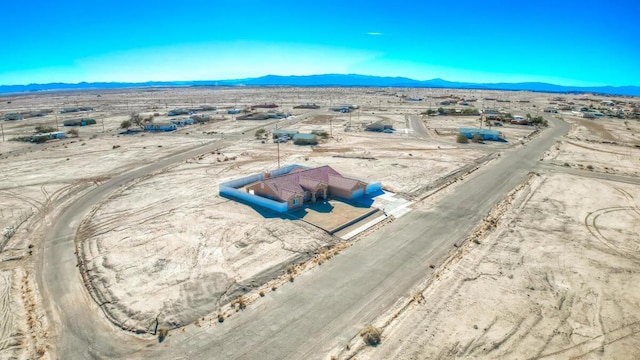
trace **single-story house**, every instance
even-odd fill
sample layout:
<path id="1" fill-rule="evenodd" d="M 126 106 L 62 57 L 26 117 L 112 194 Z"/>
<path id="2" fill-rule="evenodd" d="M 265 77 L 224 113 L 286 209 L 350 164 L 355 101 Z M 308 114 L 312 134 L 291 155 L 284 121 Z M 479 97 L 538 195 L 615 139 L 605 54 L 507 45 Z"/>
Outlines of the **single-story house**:
<path id="1" fill-rule="evenodd" d="M 389 129 L 393 130 L 393 126 L 390 122 L 380 121 L 376 121 L 366 126 L 365 131 L 370 131 L 381 132 L 387 129 Z"/>
<path id="2" fill-rule="evenodd" d="M 321 107 L 313 103 L 306 103 L 308 104 L 303 104 L 292 107 L 295 109 L 318 109 Z"/>
<path id="3" fill-rule="evenodd" d="M 177 125 L 172 123 L 147 123 L 149 124 L 144 124 L 144 130 L 147 131 L 173 131 L 177 130 Z"/>
<path id="4" fill-rule="evenodd" d="M 275 129 L 277 130 L 273 130 L 272 135 L 273 139 L 276 139 L 281 137 L 285 137 L 285 136 L 291 139 L 297 134 L 300 132 L 296 130 L 279 129 Z"/>
<path id="5" fill-rule="evenodd" d="M 280 202 L 286 202 L 289 210 L 302 207 L 305 201 L 315 203 L 318 198 L 326 199 L 330 196 L 346 199 L 352 199 L 357 198 L 365 194 L 367 184 L 359 180 L 348 178 L 343 176 L 329 166 L 323 166 L 316 168 L 309 169 L 301 168 L 296 168 L 286 174 L 274 177 L 270 177 L 267 173 L 264 179 L 246 188 L 247 192 L 273 200 Z"/>
<path id="6" fill-rule="evenodd" d="M 181 108 L 177 108 L 172 110 L 167 113 L 168 116 L 187 115 L 189 115 L 193 113 L 188 109 Z"/>
<path id="7" fill-rule="evenodd" d="M 76 119 L 74 120 L 67 120 L 63 121 L 63 125 L 66 126 L 82 126 L 93 125 L 97 124 L 95 119 Z"/>
<path id="8" fill-rule="evenodd" d="M 11 114 L 6 114 L 4 118 L 5 121 L 16 121 L 23 120 L 23 116 L 21 114 L 17 113 L 9 113 Z"/>
<path id="9" fill-rule="evenodd" d="M 177 125 L 175 126 L 181 127 L 189 125 L 192 125 L 194 122 L 195 121 L 191 118 L 188 118 L 184 119 L 173 119 L 172 118 L 171 123 Z"/>
<path id="10" fill-rule="evenodd" d="M 55 132 L 43 133 L 32 135 L 31 141 L 34 142 L 42 142 L 53 139 L 61 139 L 65 137 L 65 136 L 64 132 L 58 131 Z"/>

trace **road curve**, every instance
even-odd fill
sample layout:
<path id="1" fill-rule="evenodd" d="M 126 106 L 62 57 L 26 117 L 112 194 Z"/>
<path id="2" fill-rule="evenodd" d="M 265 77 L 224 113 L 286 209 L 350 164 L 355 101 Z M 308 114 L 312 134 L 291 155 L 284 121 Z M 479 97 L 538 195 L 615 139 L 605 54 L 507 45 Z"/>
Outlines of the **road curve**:
<path id="1" fill-rule="evenodd" d="M 162 344 L 118 330 L 106 320 L 83 286 L 76 264 L 73 238 L 80 219 L 99 201 L 118 188 L 139 177 L 207 151 L 222 144 L 212 144 L 167 158 L 111 180 L 90 192 L 75 202 L 60 215 L 46 236 L 39 281 L 48 315 L 54 324 L 53 334 L 57 341 L 56 356 L 61 359 L 110 358 L 221 359 L 280 359 L 321 358 L 337 344 L 345 342 L 355 335 L 363 324 L 371 321 L 432 272 L 429 265 L 441 263 L 447 256 L 452 244 L 461 241 L 495 204 L 524 179 L 527 173 L 536 167 L 538 159 L 570 128 L 565 122 L 552 119 L 553 127 L 543 132 L 525 147 L 509 150 L 500 158 L 457 187 L 456 191 L 446 196 L 430 211 L 414 211 L 360 241 L 324 265 L 299 277 L 295 281 L 271 293 L 246 310 L 233 316 L 222 324 L 204 328 L 190 327 L 186 332 L 176 331 Z"/>

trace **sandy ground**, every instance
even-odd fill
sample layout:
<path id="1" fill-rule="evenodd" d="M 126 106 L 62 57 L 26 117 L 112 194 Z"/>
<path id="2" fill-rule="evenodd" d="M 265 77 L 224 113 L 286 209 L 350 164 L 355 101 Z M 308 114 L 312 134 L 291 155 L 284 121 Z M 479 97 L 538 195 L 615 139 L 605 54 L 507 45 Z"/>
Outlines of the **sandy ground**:
<path id="1" fill-rule="evenodd" d="M 636 359 L 640 342 L 640 323 L 639 319 L 640 293 L 637 288 L 628 285 L 639 281 L 640 263 L 640 228 L 639 191 L 637 186 L 557 174 L 537 178 L 523 190 L 494 233 L 479 244 L 471 243 L 463 250 L 462 259 L 441 272 L 431 287 L 423 293 L 424 299 L 402 315 L 399 321 L 386 330 L 381 345 L 362 354 L 364 359 L 501 358 L 525 359 L 530 358 L 574 358 L 597 359 L 603 358 Z"/>
<path id="2" fill-rule="evenodd" d="M 275 102 L 302 121 L 295 124 L 282 120 L 280 126 L 305 132 L 320 129 L 332 134 L 332 138 L 316 147 L 303 147 L 287 143 L 279 145 L 281 164 L 330 165 L 340 172 L 367 181 L 382 181 L 383 187 L 407 199 L 417 198 L 444 177 L 472 166 L 493 152 L 505 149 L 529 134 L 533 128 L 507 125 L 501 129 L 510 143 L 459 147 L 452 135 L 436 133 L 434 129 L 453 131 L 460 126 L 476 126 L 476 117 L 424 117 L 432 140 L 416 139 L 407 117 L 438 106 L 443 97 L 457 97 L 474 100 L 469 105 L 476 108 L 493 108 L 517 114 L 537 114 L 555 95 L 538 93 L 440 89 L 296 88 L 156 88 L 150 89 L 37 93 L 2 96 L 0 115 L 18 111 L 52 109 L 56 111 L 44 117 L 2 122 L 4 141 L 0 143 L 0 229 L 16 233 L 4 241 L 0 259 L 2 274 L 3 297 L 1 309 L 11 309 L 12 316 L 3 316 L 0 339 L 0 354 L 20 358 L 36 358 L 46 342 L 47 321 L 40 306 L 33 271 L 33 255 L 46 228 L 63 202 L 69 201 L 117 174 L 156 161 L 172 153 L 237 133 L 236 139 L 274 121 L 237 121 L 225 110 Z M 288 263 L 301 261 L 336 240 L 302 222 L 270 217 L 253 208 L 217 197 L 217 182 L 276 168 L 278 145 L 268 140 L 240 139 L 232 145 L 149 177 L 122 189 L 85 219 L 82 235 L 93 285 L 111 304 L 111 310 L 128 328 L 148 329 L 157 316 L 167 325 L 179 326 L 216 309 L 238 291 L 250 290 L 279 274 Z M 573 167 L 592 165 L 595 171 L 637 175 L 638 167 L 635 145 L 640 128 L 637 122 L 600 119 L 600 126 L 566 115 L 566 119 L 576 125 L 570 137 L 545 157 L 545 161 L 563 166 L 565 161 Z M 211 123 L 186 127 L 173 133 L 118 135 L 120 124 L 132 112 L 156 116 L 154 122 L 168 121 L 167 111 L 179 107 L 206 105 L 218 106 L 218 110 L 204 112 L 214 117 Z M 94 117 L 98 124 L 79 128 L 79 136 L 40 145 L 12 140 L 31 135 L 36 125 L 45 125 L 68 131 L 62 121 Z M 390 121 L 397 130 L 392 134 L 363 132 L 365 125 L 378 120 Z M 349 114 L 333 113 L 326 108 L 342 104 L 358 104 L 359 109 Z M 94 112 L 59 114 L 62 107 L 94 106 Z M 301 103 L 318 103 L 322 110 L 292 109 Z M 404 103 L 400 96 L 425 97 L 424 102 Z M 619 143 L 605 148 L 602 141 Z"/>

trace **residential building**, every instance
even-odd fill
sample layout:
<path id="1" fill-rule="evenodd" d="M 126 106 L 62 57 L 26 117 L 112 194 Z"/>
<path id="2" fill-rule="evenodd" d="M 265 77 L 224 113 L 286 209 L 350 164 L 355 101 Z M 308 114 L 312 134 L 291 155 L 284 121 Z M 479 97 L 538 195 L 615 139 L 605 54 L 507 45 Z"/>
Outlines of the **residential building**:
<path id="1" fill-rule="evenodd" d="M 348 178 L 343 176 L 329 166 L 324 166 L 310 169 L 300 168 L 296 168 L 286 174 L 275 177 L 270 177 L 269 174 L 265 174 L 265 178 L 246 188 L 247 192 L 256 195 L 280 202 L 286 202 L 289 210 L 302 207 L 305 202 L 315 203 L 319 199 L 326 199 L 329 197 L 336 197 L 346 199 L 352 199 L 357 198 L 365 194 L 367 184 L 359 180 Z"/>

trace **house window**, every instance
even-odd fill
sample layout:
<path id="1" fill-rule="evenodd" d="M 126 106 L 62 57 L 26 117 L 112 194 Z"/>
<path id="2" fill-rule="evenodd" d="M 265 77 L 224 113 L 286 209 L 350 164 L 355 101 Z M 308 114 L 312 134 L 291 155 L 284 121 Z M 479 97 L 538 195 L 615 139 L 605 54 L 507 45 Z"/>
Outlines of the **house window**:
<path id="1" fill-rule="evenodd" d="M 298 205 L 299 201 L 298 198 L 294 198 L 293 201 L 293 205 L 295 205 L 293 206 Z"/>

